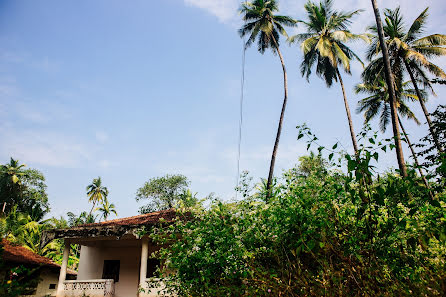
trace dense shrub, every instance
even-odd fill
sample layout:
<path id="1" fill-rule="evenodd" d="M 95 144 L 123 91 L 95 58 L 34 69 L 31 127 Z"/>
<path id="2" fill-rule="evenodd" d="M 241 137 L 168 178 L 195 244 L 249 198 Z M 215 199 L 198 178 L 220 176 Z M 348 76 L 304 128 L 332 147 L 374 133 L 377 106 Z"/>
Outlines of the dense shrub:
<path id="1" fill-rule="evenodd" d="M 446 196 L 444 192 L 435 193 L 434 200 L 413 169 L 409 171 L 410 177 L 404 180 L 393 170 L 382 176 L 373 176 L 371 161 L 379 155 L 371 148 L 362 148 L 360 157 L 347 155 L 344 159 L 349 173 L 345 174 L 338 170 L 327 170 L 323 163 L 314 158 L 314 170 L 308 169 L 309 160 L 304 160 L 306 165 L 294 168 L 284 174 L 280 185 L 276 186 L 274 198 L 265 204 L 260 190 L 238 202 L 226 203 L 214 199 L 207 208 L 200 206 L 184 209 L 174 224 L 152 230 L 154 240 L 166 246 L 158 253 L 170 275 L 164 279 L 170 289 L 174 290 L 182 296 L 421 296 L 441 296 L 446 290 L 446 211 Z M 372 136 L 369 142 L 376 143 Z"/>

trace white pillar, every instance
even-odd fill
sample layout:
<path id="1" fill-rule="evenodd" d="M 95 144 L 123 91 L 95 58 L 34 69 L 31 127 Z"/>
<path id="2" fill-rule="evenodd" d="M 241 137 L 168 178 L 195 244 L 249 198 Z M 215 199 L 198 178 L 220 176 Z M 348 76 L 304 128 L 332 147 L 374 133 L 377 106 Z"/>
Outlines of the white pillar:
<path id="1" fill-rule="evenodd" d="M 141 255 L 140 270 L 140 279 L 139 283 L 141 288 L 145 288 L 145 281 L 147 274 L 147 263 L 149 251 L 149 243 L 147 238 L 143 238 L 142 241 Z"/>
<path id="2" fill-rule="evenodd" d="M 62 263 L 60 270 L 59 280 L 57 288 L 56 297 L 64 297 L 64 282 L 66 279 L 66 275 L 70 250 L 70 243 L 66 240 L 65 239 L 65 244 Z"/>

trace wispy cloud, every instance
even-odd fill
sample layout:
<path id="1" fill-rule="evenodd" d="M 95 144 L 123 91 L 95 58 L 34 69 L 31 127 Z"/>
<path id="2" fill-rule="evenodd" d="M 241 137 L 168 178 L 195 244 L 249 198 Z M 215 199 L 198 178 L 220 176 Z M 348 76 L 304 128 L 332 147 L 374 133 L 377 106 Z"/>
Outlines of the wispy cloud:
<path id="1" fill-rule="evenodd" d="M 0 137 L 2 140 L 2 145 L 0 149 L 0 156 L 3 159 L 14 157 L 24 161 L 40 165 L 67 168 L 71 168 L 78 167 L 92 158 L 92 151 L 91 147 L 81 143 L 80 141 L 62 134 L 53 132 L 45 132 L 31 129 L 27 130 L 19 130 L 14 128 L 11 124 L 5 123 L 0 128 Z"/>
<path id="2" fill-rule="evenodd" d="M 0 124 L 0 137 L 2 144 L 0 148 L 0 159 L 5 160 L 11 157 L 17 158 L 26 163 L 31 163 L 46 166 L 66 168 L 77 168 L 91 164 L 109 168 L 110 163 L 97 157 L 103 143 L 109 138 L 105 132 L 99 131 L 96 135 L 96 141 L 75 137 L 60 129 L 57 124 L 71 116 L 69 110 L 66 106 L 45 99 L 41 100 L 34 98 L 29 98 L 14 79 L 6 77 L 0 79 L 0 116 L 2 120 Z"/>
<path id="3" fill-rule="evenodd" d="M 188 5 L 194 6 L 200 8 L 217 17 L 221 22 L 225 23 L 229 23 L 234 20 L 237 15 L 237 9 L 239 6 L 239 1 L 235 0 L 183 0 Z"/>

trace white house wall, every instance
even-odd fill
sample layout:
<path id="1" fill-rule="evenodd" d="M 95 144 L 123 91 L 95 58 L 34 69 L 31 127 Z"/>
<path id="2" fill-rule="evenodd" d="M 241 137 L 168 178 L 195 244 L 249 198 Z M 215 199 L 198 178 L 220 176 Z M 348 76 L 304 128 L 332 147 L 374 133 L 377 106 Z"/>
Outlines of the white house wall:
<path id="1" fill-rule="evenodd" d="M 137 296 L 139 280 L 139 271 L 141 248 L 139 247 L 97 247 L 81 246 L 81 250 L 77 280 L 101 279 L 102 276 L 104 260 L 120 260 L 120 269 L 119 282 L 115 283 L 115 297 L 132 297 Z"/>
<path id="2" fill-rule="evenodd" d="M 56 290 L 57 289 L 49 289 L 50 285 L 51 284 L 55 284 L 57 288 L 59 273 L 49 269 L 45 268 L 44 267 L 41 271 L 40 276 L 40 282 L 39 282 L 34 295 L 25 295 L 21 297 L 44 297 L 51 296 L 51 297 L 55 296 Z"/>

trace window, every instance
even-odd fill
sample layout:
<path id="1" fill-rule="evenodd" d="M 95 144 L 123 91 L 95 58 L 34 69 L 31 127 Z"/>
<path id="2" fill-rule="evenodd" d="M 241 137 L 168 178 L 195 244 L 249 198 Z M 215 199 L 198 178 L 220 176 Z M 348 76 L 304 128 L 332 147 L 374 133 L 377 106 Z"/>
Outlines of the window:
<path id="1" fill-rule="evenodd" d="M 157 267 L 161 266 L 160 265 L 160 261 L 157 259 L 148 259 L 147 262 L 147 272 L 146 277 L 148 278 L 156 276 L 155 274 Z"/>
<path id="2" fill-rule="evenodd" d="M 119 279 L 120 261 L 118 260 L 104 260 L 104 264 L 103 269 L 102 279 L 113 279 L 115 283 L 119 281 Z"/>
<path id="3" fill-rule="evenodd" d="M 50 290 L 52 290 L 56 289 L 56 284 L 50 284 L 49 287 Z"/>

